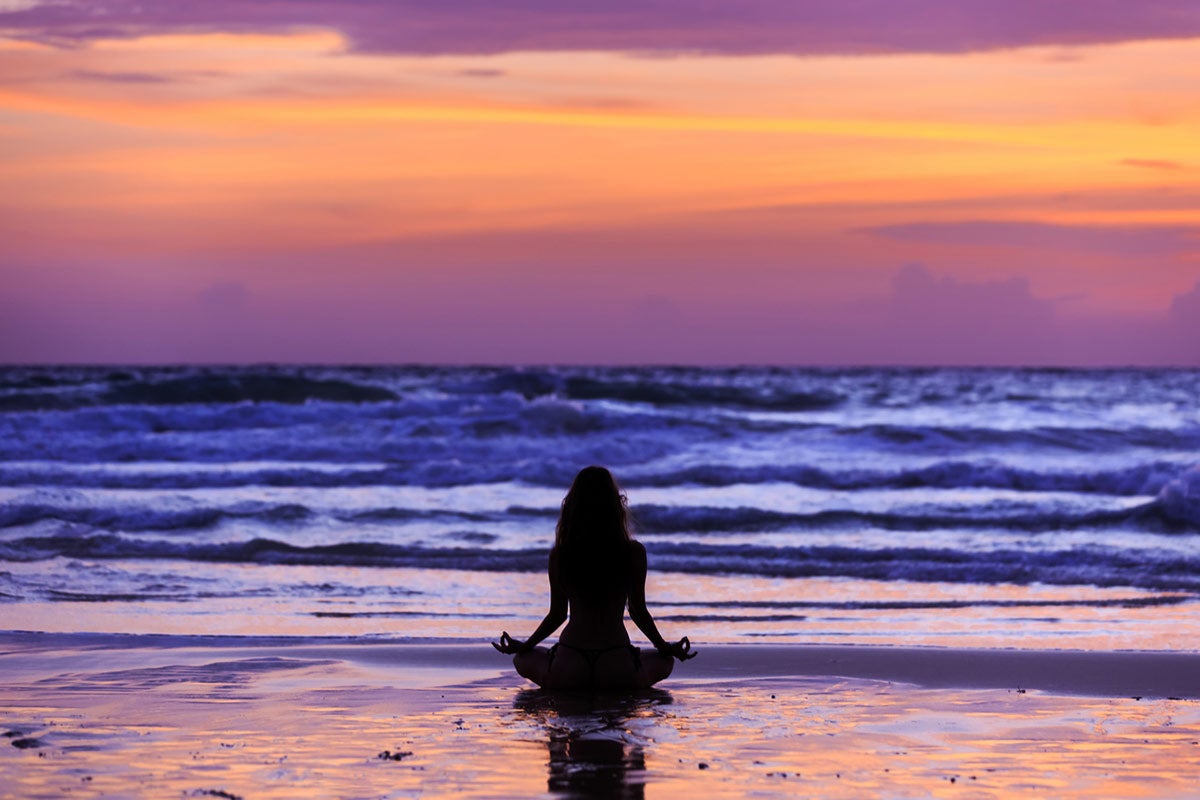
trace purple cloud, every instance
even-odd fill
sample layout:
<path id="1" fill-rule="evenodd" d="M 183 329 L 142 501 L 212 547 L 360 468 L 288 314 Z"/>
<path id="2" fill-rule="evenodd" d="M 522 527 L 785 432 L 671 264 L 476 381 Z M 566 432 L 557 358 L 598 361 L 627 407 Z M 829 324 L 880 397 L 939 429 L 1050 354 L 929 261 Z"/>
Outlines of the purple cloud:
<path id="1" fill-rule="evenodd" d="M 1200 352 L 1200 279 L 1192 289 L 1173 298 L 1170 313 L 1171 322 L 1179 328 L 1192 331 L 1196 336 L 1194 346 Z"/>
<path id="2" fill-rule="evenodd" d="M 1195 251 L 1200 245 L 1200 229 L 1186 226 L 1128 226 L 1064 225 L 1018 221 L 971 220 L 956 222 L 914 223 L 875 227 L 863 230 L 890 239 L 941 244 L 994 247 L 1017 247 L 1044 250 L 1071 250 L 1130 256 L 1157 256 Z"/>
<path id="3" fill-rule="evenodd" d="M 1175 297 L 1168 314 L 1080 316 L 1058 301 L 1034 297 L 1027 279 L 1018 275 L 1001 281 L 974 282 L 933 274 L 920 265 L 908 265 L 895 275 L 876 336 L 866 341 L 870 362 L 921 365 L 953 365 L 1100 366 L 1147 365 L 1200 366 L 1200 281 L 1190 290 Z"/>
<path id="4" fill-rule="evenodd" d="M 1143 0 L 1135 4 L 1071 0 L 844 0 L 731 0 L 721 3 L 696 3 L 691 0 L 516 0 L 504 3 L 470 0 L 448 3 L 437 0 L 299 0 L 283 3 L 264 0 L 212 0 L 202 3 L 131 0 L 111 0 L 101 5 L 90 0 L 68 0 L 0 14 L 0 28 L 11 35 L 66 45 L 103 37 L 184 31 L 276 31 L 308 26 L 330 27 L 345 33 L 357 50 L 422 54 L 489 54 L 522 50 L 601 50 L 730 54 L 854 54 L 904 52 L 961 52 L 1036 45 L 1076 45 L 1150 39 L 1180 39 L 1200 35 L 1200 6 L 1192 0 Z"/>
<path id="5" fill-rule="evenodd" d="M 136 270 L 100 272 L 91 265 L 4 268 L 6 292 L 0 294 L 0 363 L 73 362 L 299 362 L 808 364 L 951 365 L 1200 365 L 1200 283 L 1176 297 L 1170 313 L 1080 315 L 1067 304 L 1039 297 L 1024 276 L 991 281 L 943 275 L 914 264 L 892 273 L 883 286 L 867 287 L 839 301 L 812 295 L 829 276 L 790 272 L 768 288 L 766 274 L 744 269 L 718 298 L 693 291 L 706 275 L 672 270 L 659 281 L 646 261 L 631 273 L 614 272 L 610 258 L 571 273 L 581 280 L 562 280 L 564 247 L 542 247 L 543 265 L 501 270 L 463 263 L 463 254 L 431 248 L 427 259 L 403 259 L 397 250 L 346 249 L 336 261 L 342 269 L 322 279 L 314 266 L 331 263 L 330 253 L 301 253 L 258 265 L 206 264 L 207 284 L 167 285 Z M 310 277 L 303 284 L 271 283 L 272 267 L 285 264 Z M 380 267 L 396 263 L 423 264 L 399 270 Z"/>
<path id="6" fill-rule="evenodd" d="M 1028 363 L 1032 355 L 1044 355 L 1056 336 L 1055 308 L 1053 302 L 1033 297 L 1025 277 L 1014 277 L 1001 281 L 972 283 L 945 276 L 937 277 L 919 264 L 902 267 L 894 277 L 885 315 L 887 336 L 878 343 L 887 350 L 886 359 L 894 363 L 981 364 Z"/>

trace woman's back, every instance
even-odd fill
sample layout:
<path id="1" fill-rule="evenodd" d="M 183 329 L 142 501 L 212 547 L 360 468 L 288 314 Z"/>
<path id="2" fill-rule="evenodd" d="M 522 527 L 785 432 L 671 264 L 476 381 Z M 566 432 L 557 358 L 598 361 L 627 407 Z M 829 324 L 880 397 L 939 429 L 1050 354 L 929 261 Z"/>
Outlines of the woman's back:
<path id="1" fill-rule="evenodd" d="M 552 573 L 557 560 L 561 588 L 568 600 L 568 622 L 561 635 L 561 641 L 567 644 L 591 648 L 608 647 L 630 643 L 624 623 L 625 610 L 629 594 L 628 578 L 632 573 L 629 555 L 635 543 L 620 542 L 615 548 L 619 551 L 605 553 L 573 552 L 567 547 L 556 556 L 552 553 Z"/>

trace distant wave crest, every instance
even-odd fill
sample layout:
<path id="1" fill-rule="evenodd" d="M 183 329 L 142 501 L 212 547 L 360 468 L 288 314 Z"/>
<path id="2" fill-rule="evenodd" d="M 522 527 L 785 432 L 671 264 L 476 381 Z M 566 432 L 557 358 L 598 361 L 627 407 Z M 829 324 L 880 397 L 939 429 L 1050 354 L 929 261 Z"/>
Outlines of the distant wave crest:
<path id="1" fill-rule="evenodd" d="M 802 389 L 758 376 L 727 376 L 717 371 L 725 380 L 704 380 L 702 373 L 674 370 L 645 370 L 603 375 L 544 370 L 505 370 L 484 380 L 467 385 L 470 390 L 488 393 L 515 393 L 529 399 L 551 396 L 575 400 L 606 400 L 662 406 L 696 406 L 752 410 L 805 411 L 834 408 L 847 399 L 840 393 L 826 389 Z"/>
<path id="2" fill-rule="evenodd" d="M 128 378 L 111 381 L 100 387 L 72 384 L 62 387 L 37 387 L 0 394 L 0 411 L 68 410 L 90 406 L 119 405 L 169 406 L 173 405 L 255 403 L 299 404 L 314 400 L 337 403 L 365 403 L 399 399 L 394 392 L 381 387 L 334 379 L 323 379 L 269 372 L 220 372 L 148 379 Z"/>

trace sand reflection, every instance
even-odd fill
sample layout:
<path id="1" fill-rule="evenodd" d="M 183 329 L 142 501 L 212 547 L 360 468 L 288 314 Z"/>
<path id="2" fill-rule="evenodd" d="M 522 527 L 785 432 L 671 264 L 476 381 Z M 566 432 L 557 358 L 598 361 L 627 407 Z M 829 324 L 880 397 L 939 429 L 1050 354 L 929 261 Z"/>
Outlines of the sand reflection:
<path id="1" fill-rule="evenodd" d="M 525 689 L 513 673 L 496 675 L 491 653 L 474 662 L 469 648 L 357 644 L 237 645 L 196 639 L 188 643 L 145 640 L 100 648 L 93 638 L 0 635 L 0 763 L 0 795 L 16 797 L 114 796 L 142 798 L 234 796 L 266 800 L 318 797 L 698 797 L 735 800 L 754 797 L 1114 798 L 1195 797 L 1200 780 L 1200 702 L 1191 690 L 1178 697 L 1061 695 L 1030 688 L 921 687 L 904 682 L 823 675 L 738 676 L 761 665 L 725 670 L 716 648 L 668 683 L 669 689 L 628 697 L 557 696 Z M 975 662 L 955 657 L 938 661 L 964 680 Z M 780 650 L 742 654 L 788 666 Z M 1149 673 L 1163 668 L 1161 658 L 1142 653 L 1140 663 Z M 833 670 L 854 664 L 830 652 L 826 664 Z"/>
<path id="2" fill-rule="evenodd" d="M 572 796 L 643 799 L 646 779 L 646 747 L 654 740 L 642 732 L 645 725 L 654 725 L 666 716 L 663 709 L 674 701 L 668 691 L 650 690 L 633 695 L 573 695 L 526 689 L 517 695 L 513 707 L 521 714 L 534 721 L 545 730 L 549 757 L 547 782 L 550 793 Z"/>

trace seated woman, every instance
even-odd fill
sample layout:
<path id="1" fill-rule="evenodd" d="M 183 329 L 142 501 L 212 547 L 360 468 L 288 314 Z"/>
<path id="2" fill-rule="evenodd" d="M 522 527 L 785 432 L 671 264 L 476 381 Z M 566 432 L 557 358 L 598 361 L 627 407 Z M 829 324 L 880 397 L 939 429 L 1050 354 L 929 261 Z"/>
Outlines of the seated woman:
<path id="1" fill-rule="evenodd" d="M 502 653 L 513 654 L 516 671 L 546 689 L 575 690 L 625 690 L 646 688 L 670 675 L 675 659 L 685 660 L 695 656 L 686 637 L 672 644 L 664 640 L 645 604 L 646 548 L 630 536 L 626 500 L 608 469 L 592 466 L 580 471 L 563 501 L 554 544 L 549 559 L 550 606 L 548 613 L 529 639 L 521 641 L 504 632 L 493 646 Z M 623 621 L 626 603 L 632 620 L 655 648 L 645 652 L 632 645 Z M 550 648 L 536 646 L 569 617 L 557 644 Z"/>

